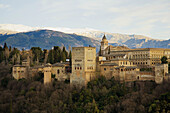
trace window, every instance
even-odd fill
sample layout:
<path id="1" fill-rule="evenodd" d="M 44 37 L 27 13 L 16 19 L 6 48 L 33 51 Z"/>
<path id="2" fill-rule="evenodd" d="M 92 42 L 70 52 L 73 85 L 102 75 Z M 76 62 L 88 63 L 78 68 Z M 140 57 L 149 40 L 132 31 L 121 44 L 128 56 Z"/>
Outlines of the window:
<path id="1" fill-rule="evenodd" d="M 59 68 L 57 71 L 58 75 L 60 72 Z"/>
<path id="2" fill-rule="evenodd" d="M 94 60 L 88 60 L 86 61 L 92 62 Z"/>
<path id="3" fill-rule="evenodd" d="M 75 60 L 75 62 L 81 62 L 83 60 Z"/>

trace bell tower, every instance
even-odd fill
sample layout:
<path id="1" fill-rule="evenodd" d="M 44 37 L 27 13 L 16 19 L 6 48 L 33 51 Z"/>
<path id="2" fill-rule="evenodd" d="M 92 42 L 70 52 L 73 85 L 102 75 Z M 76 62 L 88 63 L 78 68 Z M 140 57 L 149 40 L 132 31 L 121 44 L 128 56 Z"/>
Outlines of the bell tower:
<path id="1" fill-rule="evenodd" d="M 105 50 L 108 46 L 108 40 L 106 38 L 105 33 L 104 35 L 101 42 L 101 55 L 105 55 Z"/>

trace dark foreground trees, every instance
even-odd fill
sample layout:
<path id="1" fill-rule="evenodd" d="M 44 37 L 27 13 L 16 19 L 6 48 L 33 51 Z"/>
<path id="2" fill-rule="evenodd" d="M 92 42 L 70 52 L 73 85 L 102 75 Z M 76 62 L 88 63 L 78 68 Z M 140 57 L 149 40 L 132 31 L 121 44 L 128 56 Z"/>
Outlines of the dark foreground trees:
<path id="1" fill-rule="evenodd" d="M 40 79 L 36 77 L 29 79 L 24 79 L 17 81 L 12 78 L 10 72 L 10 67 L 0 65 L 0 112 L 5 113 L 54 113 L 69 113 L 67 112 L 76 113 L 85 113 L 83 112 L 92 113 L 114 112 L 125 113 L 130 113 L 137 112 L 141 113 L 148 112 L 157 112 L 155 111 L 164 112 L 168 112 L 169 108 L 169 94 L 170 90 L 169 86 L 170 84 L 169 82 L 156 86 L 154 82 L 148 82 L 134 83 L 133 87 L 127 87 L 126 84 L 117 82 L 113 78 L 107 81 L 105 77 L 100 77 L 88 83 L 86 88 L 71 87 L 68 83 L 63 82 L 55 81 L 49 86 L 44 86 Z"/>

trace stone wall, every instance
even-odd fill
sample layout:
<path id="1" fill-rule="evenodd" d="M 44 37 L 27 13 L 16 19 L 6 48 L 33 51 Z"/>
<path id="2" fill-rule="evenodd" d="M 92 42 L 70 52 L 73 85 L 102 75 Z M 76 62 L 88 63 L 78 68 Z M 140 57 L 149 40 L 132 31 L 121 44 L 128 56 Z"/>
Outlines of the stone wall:
<path id="1" fill-rule="evenodd" d="M 96 70 L 96 48 L 92 47 L 73 47 L 72 50 L 72 74 L 70 78 L 70 82 L 71 84 L 75 84 L 78 85 L 78 84 L 82 85 L 86 85 L 89 80 L 90 82 L 91 78 L 94 78 Z"/>

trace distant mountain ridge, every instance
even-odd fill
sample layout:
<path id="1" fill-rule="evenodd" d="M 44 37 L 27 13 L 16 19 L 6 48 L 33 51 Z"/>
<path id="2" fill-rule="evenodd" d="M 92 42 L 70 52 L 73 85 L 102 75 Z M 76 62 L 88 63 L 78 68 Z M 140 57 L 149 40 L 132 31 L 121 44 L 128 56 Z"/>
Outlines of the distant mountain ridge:
<path id="1" fill-rule="evenodd" d="M 41 47 L 43 49 L 50 49 L 54 46 L 62 46 L 64 45 L 68 50 L 69 46 L 73 47 L 82 46 L 88 46 L 90 45 L 94 47 L 99 48 L 100 42 L 98 41 L 87 37 L 81 36 L 74 34 L 68 34 L 56 31 L 48 30 L 38 30 L 34 31 L 27 32 L 12 34 L 8 35 L 4 35 L 0 36 L 0 45 L 2 45 L 6 42 L 9 46 L 16 47 L 20 49 L 24 48 L 26 49 L 30 49 L 32 47 Z"/>
<path id="2" fill-rule="evenodd" d="M 13 34 L 17 33 L 24 32 L 32 31 L 45 29 L 49 30 L 58 31 L 71 34 L 84 36 L 87 37 L 91 38 L 95 40 L 101 41 L 102 38 L 104 34 L 105 34 L 110 44 L 116 46 L 122 45 L 126 46 L 130 48 L 170 48 L 170 40 L 166 40 L 152 39 L 152 38 L 141 35 L 131 35 L 115 33 L 109 33 L 100 31 L 93 29 L 88 28 L 82 29 L 76 29 L 64 28 L 46 27 L 31 27 L 22 25 L 8 24 L 0 24 L 0 29 L 0 34 L 5 34 L 5 33 L 5 29 L 7 31 L 6 33 L 9 34 Z M 96 46 L 99 47 L 99 45 Z M 1 33 L 2 32 L 3 30 L 3 33 Z"/>

